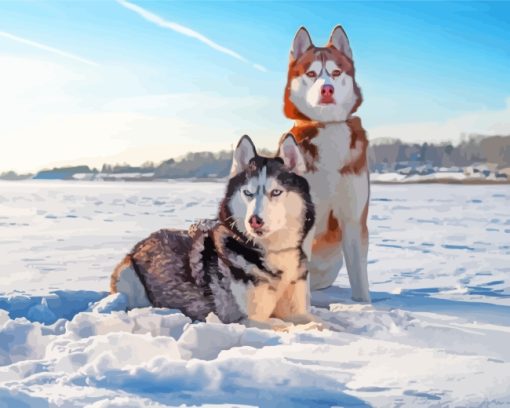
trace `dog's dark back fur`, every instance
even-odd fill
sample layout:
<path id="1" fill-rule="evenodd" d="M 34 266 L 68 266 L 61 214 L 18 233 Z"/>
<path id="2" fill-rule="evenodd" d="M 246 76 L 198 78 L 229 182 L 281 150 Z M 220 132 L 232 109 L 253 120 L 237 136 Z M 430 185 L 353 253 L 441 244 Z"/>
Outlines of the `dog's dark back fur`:
<path id="1" fill-rule="evenodd" d="M 154 233 L 136 245 L 127 257 L 145 289 L 148 299 L 154 307 L 177 308 L 192 319 L 204 320 L 208 313 L 214 309 L 214 303 L 206 281 L 201 282 L 193 276 L 190 261 L 193 240 L 187 231 L 167 229 L 163 229 Z M 204 252 L 212 250 L 209 248 L 204 248 Z M 204 264 L 206 263 L 206 256 L 203 256 Z"/>

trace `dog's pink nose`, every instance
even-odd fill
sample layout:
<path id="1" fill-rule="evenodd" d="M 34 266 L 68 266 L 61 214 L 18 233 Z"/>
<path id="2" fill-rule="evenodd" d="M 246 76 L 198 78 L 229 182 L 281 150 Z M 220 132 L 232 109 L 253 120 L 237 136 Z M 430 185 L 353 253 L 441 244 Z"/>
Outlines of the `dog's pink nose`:
<path id="1" fill-rule="evenodd" d="M 254 229 L 260 229 L 264 224 L 263 220 L 258 216 L 257 215 L 253 215 L 249 220 L 249 222 L 250 226 Z"/>
<path id="2" fill-rule="evenodd" d="M 327 97 L 332 97 L 334 93 L 334 87 L 331 85 L 323 85 L 321 89 L 321 96 L 324 97 L 329 98 Z"/>

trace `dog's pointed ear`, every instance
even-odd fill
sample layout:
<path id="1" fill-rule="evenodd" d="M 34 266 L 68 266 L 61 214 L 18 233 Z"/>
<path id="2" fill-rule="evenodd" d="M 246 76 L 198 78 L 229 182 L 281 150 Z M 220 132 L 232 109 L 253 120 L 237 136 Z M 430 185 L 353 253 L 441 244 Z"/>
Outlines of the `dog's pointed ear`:
<path id="1" fill-rule="evenodd" d="M 257 156 L 256 149 L 252 141 L 249 136 L 245 135 L 240 139 L 234 152 L 232 165 L 230 175 L 232 177 L 240 173 L 246 169 L 251 159 Z"/>
<path id="2" fill-rule="evenodd" d="M 283 141 L 280 146 L 279 152 L 279 156 L 283 159 L 285 165 L 292 171 L 296 173 L 301 175 L 306 172 L 306 165 L 305 160 L 297 143 L 293 135 L 290 133 L 284 137 Z"/>
<path id="3" fill-rule="evenodd" d="M 343 53 L 352 60 L 353 59 L 352 52 L 347 36 L 342 26 L 338 25 L 333 29 L 331 34 L 330 39 L 327 46 L 331 46 L 337 49 Z"/>
<path id="4" fill-rule="evenodd" d="M 312 41 L 308 32 L 305 27 L 301 27 L 297 32 L 295 36 L 291 47 L 290 56 L 291 59 L 296 60 L 300 58 L 304 53 L 307 50 L 313 45 Z"/>

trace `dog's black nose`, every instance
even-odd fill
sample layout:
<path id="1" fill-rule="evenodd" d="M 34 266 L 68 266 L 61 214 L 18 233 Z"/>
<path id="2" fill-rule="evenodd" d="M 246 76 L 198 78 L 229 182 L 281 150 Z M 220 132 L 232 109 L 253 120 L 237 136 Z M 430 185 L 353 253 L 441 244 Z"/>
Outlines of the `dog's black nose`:
<path id="1" fill-rule="evenodd" d="M 249 220 L 249 222 L 250 226 L 254 229 L 260 229 L 264 224 L 263 220 L 258 216 L 253 214 Z"/>

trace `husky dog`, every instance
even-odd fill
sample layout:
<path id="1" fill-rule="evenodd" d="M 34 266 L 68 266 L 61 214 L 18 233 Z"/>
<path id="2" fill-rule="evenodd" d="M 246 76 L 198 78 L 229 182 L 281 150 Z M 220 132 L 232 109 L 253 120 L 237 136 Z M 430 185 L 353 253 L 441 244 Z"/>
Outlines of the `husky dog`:
<path id="1" fill-rule="evenodd" d="M 335 280 L 343 262 L 342 247 L 344 253 L 353 299 L 357 301 L 370 302 L 367 272 L 368 237 L 367 220 L 369 196 L 369 173 L 367 167 L 367 153 L 368 141 L 360 119 L 352 115 L 362 103 L 362 95 L 356 83 L 352 52 L 346 34 L 340 25 L 332 31 L 328 44 L 324 47 L 314 46 L 307 30 L 303 27 L 298 30 L 291 47 L 288 77 L 284 95 L 284 112 L 287 117 L 296 121 L 291 131 L 299 145 L 306 164 L 305 177 L 310 185 L 317 215 L 312 246 L 307 248 L 307 254 L 310 258 L 310 284 L 312 290 L 329 287 Z"/>
<path id="2" fill-rule="evenodd" d="M 304 171 L 304 160 L 293 137 L 289 135 L 282 143 L 282 157 L 269 158 L 258 156 L 250 138 L 244 135 L 234 153 L 233 163 L 225 197 L 220 206 L 218 220 L 198 224 L 188 231 L 168 229 L 162 229 L 138 243 L 116 268 L 111 276 L 111 291 L 124 293 L 128 299 L 128 308 L 150 306 L 176 308 L 194 320 L 203 320 L 212 311 L 225 323 L 240 322 L 257 327 L 273 327 L 275 318 L 297 324 L 314 323 L 309 312 L 309 295 L 307 259 L 302 249 L 303 241 L 313 226 L 315 214 L 306 179 L 297 173 Z"/>

